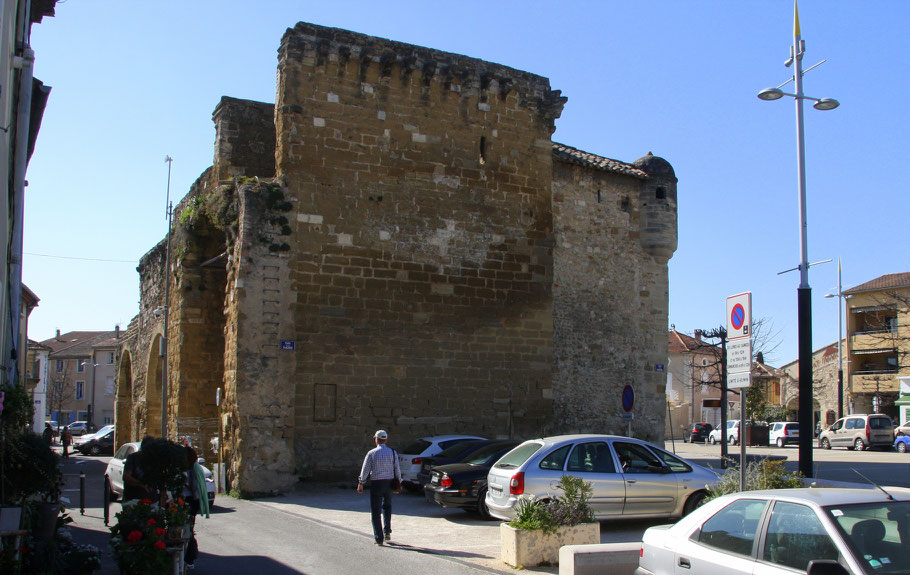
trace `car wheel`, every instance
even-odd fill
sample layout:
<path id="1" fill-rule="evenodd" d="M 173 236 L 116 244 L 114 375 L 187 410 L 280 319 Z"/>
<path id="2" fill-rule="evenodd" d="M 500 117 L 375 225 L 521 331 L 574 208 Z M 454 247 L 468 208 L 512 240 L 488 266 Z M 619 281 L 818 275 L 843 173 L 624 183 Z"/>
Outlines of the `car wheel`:
<path id="1" fill-rule="evenodd" d="M 728 439 L 728 443 L 731 445 L 735 445 L 736 444 L 736 440 L 734 436 L 731 435 Z"/>
<path id="2" fill-rule="evenodd" d="M 488 520 L 492 519 L 488 508 L 485 502 L 487 492 L 487 488 L 483 488 L 479 493 L 477 510 L 479 514 L 483 519 Z"/>
<path id="3" fill-rule="evenodd" d="M 109 494 L 109 501 L 115 501 L 118 499 L 118 495 L 116 493 L 113 489 L 108 477 L 105 477 L 105 489 Z"/>
<path id="4" fill-rule="evenodd" d="M 101 450 L 99 446 L 95 445 L 93 445 L 89 450 L 89 454 L 94 456 L 98 456 L 100 454 Z"/>
<path id="5" fill-rule="evenodd" d="M 683 511 L 683 516 L 687 515 L 704 504 L 707 496 L 706 492 L 700 491 L 691 495 L 686 501 Z"/>
<path id="6" fill-rule="evenodd" d="M 711 444 L 711 445 L 715 445 L 717 442 L 715 436 L 710 436 L 709 440 Z"/>
<path id="7" fill-rule="evenodd" d="M 896 448 L 899 453 L 906 453 L 907 451 L 907 443 L 905 442 L 901 442 L 897 444 Z"/>
<path id="8" fill-rule="evenodd" d="M 782 448 L 786 445 L 785 444 L 782 438 L 778 438 L 776 442 L 778 448 Z"/>
<path id="9" fill-rule="evenodd" d="M 821 449 L 822 448 L 826 450 L 830 450 L 831 449 L 831 445 L 828 439 L 827 438 L 823 438 L 820 442 Z"/>
<path id="10" fill-rule="evenodd" d="M 857 451 L 862 451 L 866 449 L 866 446 L 864 442 L 861 438 L 857 438 L 854 443 L 854 449 Z"/>

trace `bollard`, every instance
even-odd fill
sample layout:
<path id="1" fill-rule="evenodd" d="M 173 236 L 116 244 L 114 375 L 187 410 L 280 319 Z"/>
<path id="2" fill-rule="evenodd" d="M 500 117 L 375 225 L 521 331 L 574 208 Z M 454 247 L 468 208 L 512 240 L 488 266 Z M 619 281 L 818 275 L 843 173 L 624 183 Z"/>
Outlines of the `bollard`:
<path id="1" fill-rule="evenodd" d="M 107 480 L 105 480 L 105 485 L 103 499 L 103 515 L 105 527 L 109 524 L 109 515 L 110 495 L 110 491 L 109 486 Z"/>
<path id="2" fill-rule="evenodd" d="M 83 515 L 85 514 L 85 476 L 84 471 L 80 471 L 80 514 Z"/>

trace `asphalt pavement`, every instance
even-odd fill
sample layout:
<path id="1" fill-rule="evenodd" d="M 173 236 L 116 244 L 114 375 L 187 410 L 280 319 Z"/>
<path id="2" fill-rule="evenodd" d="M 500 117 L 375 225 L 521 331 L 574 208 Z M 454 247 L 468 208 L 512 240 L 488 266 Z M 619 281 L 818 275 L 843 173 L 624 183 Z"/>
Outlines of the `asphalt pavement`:
<path id="1" fill-rule="evenodd" d="M 196 520 L 200 554 L 194 573 L 267 573 L 273 575 L 353 573 L 366 569 L 373 575 L 385 573 L 510 573 L 514 571 L 499 560 L 499 521 L 485 521 L 461 510 L 445 509 L 425 500 L 422 494 L 403 494 L 393 497 L 392 543 L 383 547 L 373 545 L 368 494 L 357 495 L 353 485 L 301 483 L 295 492 L 278 497 L 242 501 L 219 493 L 212 518 Z M 87 457 L 76 455 L 61 463 L 65 479 L 64 496 L 70 499 L 69 511 L 75 522 L 71 526 L 75 541 L 96 544 L 104 553 L 102 575 L 119 573 L 108 553 L 109 529 L 105 526 L 102 506 L 103 472 L 109 457 Z M 857 469 L 880 484 L 910 486 L 910 455 L 888 452 L 815 451 L 817 476 L 839 481 L 862 481 L 853 470 Z M 601 523 L 601 542 L 638 542 L 647 527 L 665 522 L 659 521 L 612 521 Z M 718 468 L 720 447 L 679 442 L 666 448 L 694 462 Z M 749 447 L 746 455 L 788 457 L 787 468 L 797 468 L 797 448 Z M 84 515 L 79 511 L 80 472 L 85 472 L 86 506 Z M 529 573 L 558 573 L 558 566 L 524 569 Z M 111 504 L 109 524 L 113 525 L 119 504 Z"/>

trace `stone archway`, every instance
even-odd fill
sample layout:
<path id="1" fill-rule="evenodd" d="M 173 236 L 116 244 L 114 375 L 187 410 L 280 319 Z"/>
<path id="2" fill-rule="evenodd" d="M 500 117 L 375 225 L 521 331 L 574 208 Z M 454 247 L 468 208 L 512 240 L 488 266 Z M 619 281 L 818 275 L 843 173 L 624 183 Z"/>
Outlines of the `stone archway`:
<path id="1" fill-rule="evenodd" d="M 133 388 L 132 365 L 132 357 L 128 351 L 124 351 L 120 363 L 117 379 L 117 391 L 115 407 L 115 449 L 124 443 L 134 441 L 138 438 L 134 432 L 136 422 L 133 420 L 132 412 Z"/>
<path id="2" fill-rule="evenodd" d="M 161 334 L 156 334 L 152 341 L 149 351 L 146 378 L 146 395 L 145 399 L 146 407 L 146 427 L 143 434 L 157 437 L 161 435 L 162 413 L 161 383 L 163 364 L 163 359 L 159 352 L 162 339 Z"/>

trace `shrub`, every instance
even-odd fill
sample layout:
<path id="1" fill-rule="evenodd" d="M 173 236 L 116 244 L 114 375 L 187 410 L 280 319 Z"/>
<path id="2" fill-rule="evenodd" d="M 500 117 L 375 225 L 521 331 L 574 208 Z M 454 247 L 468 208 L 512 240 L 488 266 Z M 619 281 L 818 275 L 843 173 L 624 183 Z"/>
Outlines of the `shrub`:
<path id="1" fill-rule="evenodd" d="M 764 459 L 747 464 L 745 469 L 746 479 L 746 491 L 770 489 L 797 488 L 802 486 L 803 476 L 798 472 L 789 473 L 785 470 L 783 461 L 773 461 Z M 728 468 L 717 485 L 710 488 L 707 501 L 730 493 L 740 492 L 740 470 L 735 468 Z"/>
<path id="2" fill-rule="evenodd" d="M 556 487 L 564 493 L 556 498 L 543 501 L 537 499 L 534 495 L 520 496 L 516 508 L 516 518 L 508 524 L 516 529 L 531 530 L 542 530 L 546 533 L 554 533 L 558 527 L 576 525 L 582 523 L 592 522 L 594 518 L 588 502 L 592 492 L 591 483 L 570 475 L 563 475 Z"/>

